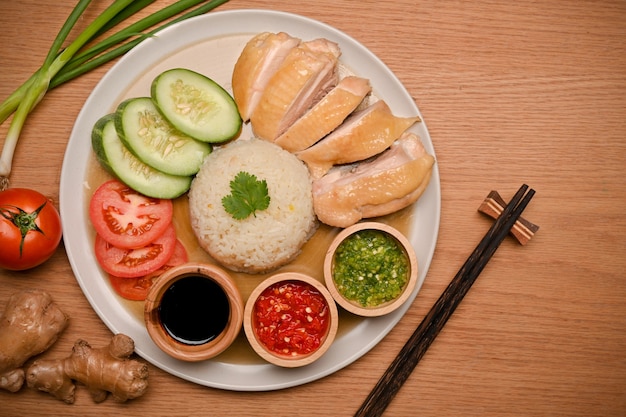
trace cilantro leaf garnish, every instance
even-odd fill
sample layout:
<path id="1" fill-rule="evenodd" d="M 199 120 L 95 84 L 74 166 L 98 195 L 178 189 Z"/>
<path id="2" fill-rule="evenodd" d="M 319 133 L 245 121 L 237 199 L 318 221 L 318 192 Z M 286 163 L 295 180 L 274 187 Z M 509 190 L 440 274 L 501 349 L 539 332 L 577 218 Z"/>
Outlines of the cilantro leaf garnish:
<path id="1" fill-rule="evenodd" d="M 255 212 L 267 209 L 269 207 L 270 199 L 266 180 L 258 180 L 256 176 L 246 172 L 240 171 L 230 183 L 231 194 L 222 198 L 222 204 L 227 212 L 235 219 L 240 220 L 247 218 L 251 214 L 256 216 Z"/>

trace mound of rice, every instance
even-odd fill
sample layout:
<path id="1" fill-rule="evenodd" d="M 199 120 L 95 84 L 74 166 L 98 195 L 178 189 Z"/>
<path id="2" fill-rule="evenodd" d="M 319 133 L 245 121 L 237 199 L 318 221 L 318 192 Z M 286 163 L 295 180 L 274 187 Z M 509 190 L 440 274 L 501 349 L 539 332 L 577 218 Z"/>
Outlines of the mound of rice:
<path id="1" fill-rule="evenodd" d="M 239 139 L 215 150 L 206 157 L 202 167 L 193 181 L 189 194 L 190 219 L 192 228 L 201 246 L 217 261 L 231 270 L 249 273 L 262 273 L 271 271 L 293 260 L 299 253 L 303 244 L 310 238 L 317 228 L 316 217 L 313 210 L 311 178 L 307 168 L 297 157 L 274 144 L 258 139 L 243 140 Z M 258 180 L 266 180 L 270 199 L 269 207 L 242 220 L 235 220 L 223 207 L 221 198 L 231 194 L 230 183 L 240 171 L 255 175 Z"/>

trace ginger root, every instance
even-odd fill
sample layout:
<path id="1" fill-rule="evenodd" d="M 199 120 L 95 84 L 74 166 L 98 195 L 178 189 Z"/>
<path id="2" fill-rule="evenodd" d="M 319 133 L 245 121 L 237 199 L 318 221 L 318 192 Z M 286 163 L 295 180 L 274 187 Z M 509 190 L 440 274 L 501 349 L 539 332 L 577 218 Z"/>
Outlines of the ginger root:
<path id="1" fill-rule="evenodd" d="M 29 387 L 53 394 L 57 398 L 69 404 L 73 403 L 75 399 L 75 385 L 72 381 L 77 381 L 85 385 L 96 403 L 104 401 L 109 393 L 118 401 L 124 401 L 141 396 L 148 387 L 148 368 L 146 364 L 129 358 L 134 351 L 134 340 L 125 334 L 116 334 L 108 346 L 98 349 L 93 349 L 86 341 L 78 339 L 75 343 L 70 356 L 60 360 L 36 360 L 27 370 L 27 382 Z"/>
<path id="2" fill-rule="evenodd" d="M 49 294 L 40 290 L 25 290 L 11 296 L 0 319 L 0 388 L 16 393 L 23 386 L 25 375 L 22 367 L 28 359 L 47 350 L 57 339 L 60 333 L 67 327 L 69 320 L 68 316 L 55 304 Z"/>

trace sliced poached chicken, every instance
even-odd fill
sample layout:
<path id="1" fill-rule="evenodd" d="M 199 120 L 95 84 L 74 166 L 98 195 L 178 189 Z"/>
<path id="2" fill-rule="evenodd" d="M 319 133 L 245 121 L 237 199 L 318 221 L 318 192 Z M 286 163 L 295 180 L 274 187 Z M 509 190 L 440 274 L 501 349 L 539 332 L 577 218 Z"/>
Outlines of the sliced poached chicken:
<path id="1" fill-rule="evenodd" d="M 314 179 L 322 177 L 334 165 L 351 163 L 369 158 L 380 153 L 386 149 L 405 131 L 412 125 L 420 120 L 418 116 L 408 117 L 400 117 L 393 114 L 386 102 L 379 100 L 365 108 L 352 114 L 338 127 L 332 132 L 314 145 L 296 154 L 300 159 L 306 163 Z"/>
<path id="2" fill-rule="evenodd" d="M 267 83 L 258 103 L 250 115 L 251 126 L 256 136 L 272 142 L 338 83 L 338 59 L 341 51 L 336 43 L 323 39 L 316 39 L 311 41 L 302 42 L 290 50 L 280 66 Z"/>
<path id="3" fill-rule="evenodd" d="M 331 226 L 347 227 L 365 218 L 377 217 L 395 212 L 417 201 L 428 185 L 435 161 L 433 156 L 427 153 L 418 136 L 411 132 L 405 132 L 390 148 L 372 160 L 353 165 L 335 167 L 323 177 L 313 182 L 313 198 L 314 210 L 320 221 Z"/>
<path id="4" fill-rule="evenodd" d="M 296 47 L 302 41 L 283 32 L 276 33 L 264 32 L 255 36 L 246 43 L 234 67 L 232 78 L 233 97 L 239 109 L 242 118 L 244 122 L 248 121 L 269 81 L 288 55 L 290 50 Z"/>
<path id="5" fill-rule="evenodd" d="M 355 76 L 346 76 L 326 95 L 276 139 L 275 143 L 292 153 L 304 150 L 317 142 L 335 129 L 360 105 L 371 90 L 369 80 Z"/>

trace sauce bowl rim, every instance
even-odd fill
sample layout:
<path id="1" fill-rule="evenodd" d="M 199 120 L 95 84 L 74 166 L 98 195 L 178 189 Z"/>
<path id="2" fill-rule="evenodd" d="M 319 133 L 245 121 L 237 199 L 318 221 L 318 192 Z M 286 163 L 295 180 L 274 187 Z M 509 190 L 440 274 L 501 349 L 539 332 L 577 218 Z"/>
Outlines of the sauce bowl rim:
<path id="1" fill-rule="evenodd" d="M 249 343 L 257 354 L 268 362 L 283 367 L 291 368 L 305 366 L 319 359 L 329 348 L 333 342 L 337 333 L 339 319 L 338 310 L 334 299 L 324 284 L 311 276 L 300 272 L 290 271 L 277 273 L 267 278 L 254 288 L 245 305 L 244 316 L 244 331 Z M 290 281 L 301 282 L 312 286 L 319 291 L 328 306 L 330 320 L 328 328 L 323 341 L 317 349 L 309 354 L 290 357 L 276 354 L 270 351 L 258 340 L 254 329 L 253 318 L 254 309 L 257 299 L 264 290 L 273 285 L 282 282 L 288 282 Z"/>
<path id="2" fill-rule="evenodd" d="M 147 330 L 152 341 L 164 352 L 177 359 L 192 362 L 209 359 L 225 351 L 234 341 L 242 328 L 244 303 L 240 292 L 235 282 L 227 271 L 216 265 L 206 263 L 188 262 L 172 268 L 161 275 L 153 284 L 149 291 L 144 304 L 144 319 Z M 200 276 L 213 281 L 223 290 L 228 300 L 230 309 L 227 324 L 223 331 L 212 340 L 206 343 L 195 345 L 186 344 L 175 339 L 166 331 L 160 321 L 158 309 L 164 293 L 176 282 L 190 276 Z"/>
<path id="3" fill-rule="evenodd" d="M 396 228 L 385 223 L 373 221 L 363 221 L 350 226 L 342 230 L 333 240 L 329 246 L 324 261 L 324 278 L 326 286 L 338 305 L 350 312 L 357 315 L 367 317 L 375 317 L 384 315 L 390 313 L 400 307 L 409 298 L 417 283 L 418 267 L 418 263 L 415 251 L 407 237 Z M 407 282 L 401 294 L 394 299 L 376 306 L 368 307 L 362 306 L 355 302 L 344 297 L 337 288 L 333 276 L 333 269 L 334 257 L 336 250 L 343 241 L 354 234 L 364 230 L 375 230 L 383 232 L 387 234 L 396 240 L 402 248 L 406 255 L 409 263 L 409 274 Z"/>

